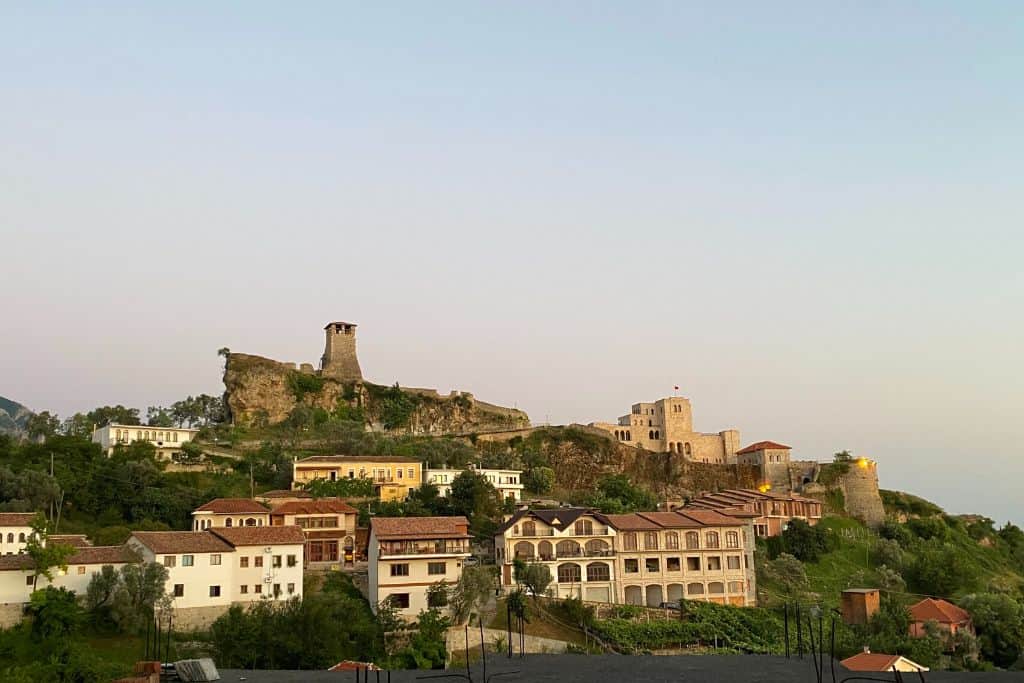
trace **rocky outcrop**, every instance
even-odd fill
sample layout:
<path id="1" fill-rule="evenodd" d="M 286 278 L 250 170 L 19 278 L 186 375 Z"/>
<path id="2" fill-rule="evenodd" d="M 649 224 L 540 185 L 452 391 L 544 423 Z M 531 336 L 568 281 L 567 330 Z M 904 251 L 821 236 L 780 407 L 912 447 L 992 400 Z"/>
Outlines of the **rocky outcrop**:
<path id="1" fill-rule="evenodd" d="M 456 392 L 443 396 L 430 389 L 387 387 L 362 381 L 345 382 L 316 373 L 309 365 L 298 366 L 254 355 L 231 353 L 227 357 L 224 376 L 225 398 L 232 423 L 240 425 L 273 425 L 285 421 L 298 405 L 364 420 L 369 429 L 420 435 L 458 435 L 490 430 L 515 429 L 529 427 L 529 417 L 522 411 L 478 401 L 468 392 Z"/>

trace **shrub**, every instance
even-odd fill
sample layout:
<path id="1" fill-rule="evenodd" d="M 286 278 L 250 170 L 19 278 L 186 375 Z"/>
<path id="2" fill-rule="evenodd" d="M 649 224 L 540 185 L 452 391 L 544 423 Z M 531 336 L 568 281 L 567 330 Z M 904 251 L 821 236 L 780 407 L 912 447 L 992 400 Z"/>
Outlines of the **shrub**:
<path id="1" fill-rule="evenodd" d="M 325 383 L 325 379 L 317 375 L 308 374 L 295 371 L 291 371 L 288 375 L 287 380 L 288 386 L 291 391 L 297 400 L 300 401 L 308 394 L 313 394 L 318 393 L 322 390 Z"/>

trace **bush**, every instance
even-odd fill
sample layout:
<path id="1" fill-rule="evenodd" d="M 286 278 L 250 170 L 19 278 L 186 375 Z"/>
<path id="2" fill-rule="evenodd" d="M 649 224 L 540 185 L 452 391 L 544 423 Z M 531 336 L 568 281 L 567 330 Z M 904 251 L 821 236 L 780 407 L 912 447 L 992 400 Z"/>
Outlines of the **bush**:
<path id="1" fill-rule="evenodd" d="M 296 371 L 291 371 L 288 375 L 287 380 L 288 386 L 297 401 L 302 401 L 307 394 L 318 394 L 322 390 L 326 380 L 321 376 L 303 373 Z"/>

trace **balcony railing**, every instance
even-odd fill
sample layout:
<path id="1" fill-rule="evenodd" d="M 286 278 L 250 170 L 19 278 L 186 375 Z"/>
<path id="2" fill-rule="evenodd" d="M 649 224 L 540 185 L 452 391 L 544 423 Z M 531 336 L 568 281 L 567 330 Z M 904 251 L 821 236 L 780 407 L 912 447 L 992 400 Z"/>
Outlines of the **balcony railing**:
<path id="1" fill-rule="evenodd" d="M 388 546 L 380 545 L 380 556 L 397 555 L 423 555 L 446 554 L 468 554 L 470 551 L 468 545 L 462 544 L 434 544 L 430 545 L 403 546 L 399 545 Z"/>

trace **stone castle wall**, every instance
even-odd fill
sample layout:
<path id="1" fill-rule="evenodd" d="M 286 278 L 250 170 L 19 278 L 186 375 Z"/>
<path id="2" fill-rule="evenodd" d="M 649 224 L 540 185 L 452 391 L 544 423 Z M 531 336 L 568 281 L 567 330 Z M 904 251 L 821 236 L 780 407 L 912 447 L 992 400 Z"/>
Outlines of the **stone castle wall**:
<path id="1" fill-rule="evenodd" d="M 849 470 L 838 478 L 837 484 L 844 494 L 846 511 L 852 516 L 862 520 L 866 524 L 873 527 L 881 525 L 885 520 L 885 512 L 879 491 L 877 465 L 874 461 L 867 461 L 864 467 L 857 463 L 851 463 Z"/>

